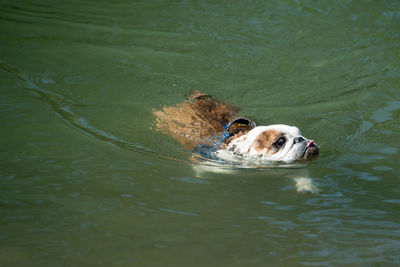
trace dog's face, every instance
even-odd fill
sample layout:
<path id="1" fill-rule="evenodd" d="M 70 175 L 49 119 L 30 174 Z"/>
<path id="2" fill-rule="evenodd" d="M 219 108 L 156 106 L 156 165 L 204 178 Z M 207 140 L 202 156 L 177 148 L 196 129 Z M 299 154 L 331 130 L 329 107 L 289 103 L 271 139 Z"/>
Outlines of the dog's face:
<path id="1" fill-rule="evenodd" d="M 316 158 L 319 153 L 319 149 L 316 145 L 313 140 L 309 140 L 301 135 L 301 133 L 298 128 L 292 126 L 282 125 L 273 125 L 269 126 L 259 126 L 252 129 L 246 134 L 234 139 L 228 144 L 227 149 L 239 154 L 252 156 L 273 161 L 292 162 L 296 160 L 308 160 Z"/>

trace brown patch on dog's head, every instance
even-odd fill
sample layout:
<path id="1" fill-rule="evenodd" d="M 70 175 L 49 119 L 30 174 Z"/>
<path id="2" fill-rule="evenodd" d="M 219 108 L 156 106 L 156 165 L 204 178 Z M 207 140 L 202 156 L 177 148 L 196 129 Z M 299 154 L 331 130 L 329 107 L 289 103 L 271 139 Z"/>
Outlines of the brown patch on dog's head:
<path id="1" fill-rule="evenodd" d="M 275 153 L 279 150 L 279 148 L 276 144 L 276 143 L 283 135 L 282 133 L 276 130 L 266 130 L 258 135 L 255 139 L 252 146 L 256 151 L 261 153 L 265 148 L 267 152 L 267 154 L 271 155 Z"/>

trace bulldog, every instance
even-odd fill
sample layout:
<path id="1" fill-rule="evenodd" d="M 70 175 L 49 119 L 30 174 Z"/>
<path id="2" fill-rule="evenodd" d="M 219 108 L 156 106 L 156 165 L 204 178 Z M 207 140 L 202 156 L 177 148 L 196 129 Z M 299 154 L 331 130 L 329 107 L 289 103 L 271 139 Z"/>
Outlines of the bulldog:
<path id="1" fill-rule="evenodd" d="M 216 162 L 221 161 L 240 162 L 255 162 L 263 164 L 278 162 L 289 163 L 316 159 L 319 153 L 319 149 L 314 140 L 305 138 L 297 127 L 280 124 L 279 125 L 259 126 L 250 119 L 238 116 L 239 109 L 232 104 L 225 103 L 199 91 L 191 91 L 189 96 L 184 102 L 172 107 L 164 107 L 160 110 L 154 111 L 156 129 L 173 137 L 193 152 L 195 159 L 210 160 Z M 302 192 L 317 192 L 318 190 L 307 177 L 296 177 L 297 191 Z"/>
<path id="2" fill-rule="evenodd" d="M 268 126 L 257 126 L 237 138 L 235 133 L 230 141 L 225 144 L 225 149 L 240 155 L 246 155 L 251 157 L 260 158 L 267 161 L 278 161 L 288 163 L 298 160 L 310 160 L 316 158 L 319 153 L 319 149 L 313 140 L 305 138 L 297 127 L 285 125 L 272 125 Z"/>

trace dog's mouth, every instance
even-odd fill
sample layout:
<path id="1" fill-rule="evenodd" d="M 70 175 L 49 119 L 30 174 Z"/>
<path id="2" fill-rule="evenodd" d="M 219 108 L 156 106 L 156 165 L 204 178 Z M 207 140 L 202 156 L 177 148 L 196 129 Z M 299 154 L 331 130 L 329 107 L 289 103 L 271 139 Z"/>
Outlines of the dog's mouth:
<path id="1" fill-rule="evenodd" d="M 307 160 L 311 160 L 316 159 L 319 154 L 319 149 L 317 145 L 315 144 L 314 140 L 310 140 L 307 145 L 301 158 Z"/>

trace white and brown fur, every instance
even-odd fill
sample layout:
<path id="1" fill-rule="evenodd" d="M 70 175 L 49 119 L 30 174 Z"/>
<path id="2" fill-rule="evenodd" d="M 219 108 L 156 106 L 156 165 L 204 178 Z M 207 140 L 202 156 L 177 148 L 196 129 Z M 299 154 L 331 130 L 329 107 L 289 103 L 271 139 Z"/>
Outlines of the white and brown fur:
<path id="1" fill-rule="evenodd" d="M 164 106 L 161 110 L 154 110 L 155 124 L 158 130 L 173 137 L 181 143 L 188 149 L 192 150 L 200 144 L 206 144 L 210 138 L 223 132 L 224 126 L 233 120 L 238 117 L 239 109 L 232 104 L 225 103 L 199 91 L 191 91 L 189 96 L 184 102 L 171 107 Z M 231 136 L 225 140 L 220 146 L 218 152 L 222 152 L 231 151 L 236 154 L 258 158 L 262 157 L 274 161 L 283 161 L 290 162 L 300 159 L 315 159 L 319 151 L 313 140 L 309 140 L 302 137 L 300 131 L 295 127 L 284 125 L 260 126 L 254 128 L 249 126 L 238 124 L 233 124 L 229 130 Z M 280 148 L 275 143 L 284 136 L 291 136 L 291 143 L 295 137 L 301 137 L 302 142 L 308 142 L 303 146 L 304 152 L 301 157 L 298 156 L 285 158 L 279 157 Z M 318 192 L 317 188 L 311 183 L 311 179 L 304 177 L 296 177 L 297 192 Z"/>

